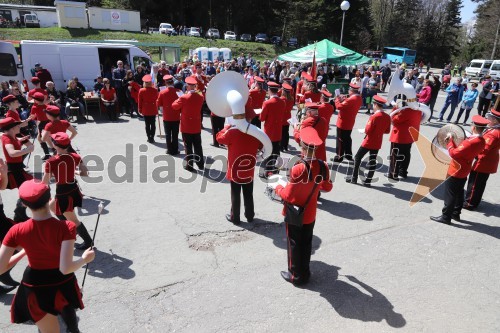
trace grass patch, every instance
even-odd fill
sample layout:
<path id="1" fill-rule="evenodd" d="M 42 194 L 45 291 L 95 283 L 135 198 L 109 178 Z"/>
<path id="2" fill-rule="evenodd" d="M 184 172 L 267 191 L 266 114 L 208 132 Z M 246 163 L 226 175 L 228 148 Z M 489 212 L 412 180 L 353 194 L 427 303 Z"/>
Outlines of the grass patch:
<path id="1" fill-rule="evenodd" d="M 48 41 L 79 39 L 82 40 L 104 40 L 108 39 L 129 40 L 136 40 L 140 42 L 163 43 L 171 43 L 180 45 L 182 58 L 187 57 L 189 49 L 194 49 L 198 47 L 209 47 L 211 46 L 221 48 L 226 47 L 232 50 L 233 56 L 237 56 L 242 53 L 246 54 L 251 53 L 255 59 L 262 60 L 271 60 L 280 54 L 286 53 L 292 49 L 286 47 L 260 43 L 220 40 L 209 41 L 203 38 L 190 37 L 184 36 L 174 36 L 170 37 L 165 35 L 127 32 L 104 30 L 58 28 L 54 27 L 52 28 L 23 28 L 19 29 L 7 28 L 0 29 L 0 39 L 5 40 L 50 40 Z M 154 60 L 158 60 L 158 50 L 150 48 L 147 50 L 152 53 Z"/>

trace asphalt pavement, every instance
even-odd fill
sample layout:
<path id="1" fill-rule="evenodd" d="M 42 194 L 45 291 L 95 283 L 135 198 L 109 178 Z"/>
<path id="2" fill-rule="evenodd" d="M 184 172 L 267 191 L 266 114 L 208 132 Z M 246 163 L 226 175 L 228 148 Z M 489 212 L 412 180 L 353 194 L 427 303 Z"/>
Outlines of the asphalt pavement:
<path id="1" fill-rule="evenodd" d="M 346 183 L 347 163 L 333 171 L 334 187 L 330 193 L 323 193 L 319 203 L 313 243 L 310 284 L 299 288 L 285 282 L 279 272 L 287 269 L 286 238 L 280 204 L 272 201 L 264 194 L 265 184 L 256 177 L 254 188 L 256 220 L 236 226 L 226 221 L 224 216 L 230 210 L 230 187 L 222 171 L 227 150 L 211 147 L 210 119 L 205 116 L 202 135 L 204 154 L 211 157 L 207 165 L 210 171 L 193 175 L 182 168 L 182 157 L 166 158 L 164 139 L 157 137 L 155 144 L 147 144 L 143 121 L 124 115 L 119 123 L 110 123 L 94 112 L 90 122 L 78 125 L 74 146 L 90 162 L 91 179 L 79 181 L 85 197 L 83 207 L 78 213 L 90 232 L 94 231 L 99 201 L 105 205 L 96 236 L 97 258 L 91 264 L 83 292 L 85 309 L 78 312 L 82 332 L 424 332 L 499 332 L 500 325 L 500 281 L 498 274 L 500 263 L 500 210 L 498 205 L 500 182 L 498 174 L 490 177 L 480 209 L 475 212 L 463 211 L 461 223 L 455 222 L 450 226 L 431 221 L 428 216 L 440 214 L 443 204 L 443 188 L 439 187 L 417 204 L 410 207 L 409 201 L 424 170 L 424 162 L 414 144 L 408 179 L 392 184 L 382 174 L 387 171 L 390 142 L 386 135 L 380 155 L 385 162 L 375 174 L 379 179 L 371 189 Z M 9 309 L 14 293 L 0 297 L 0 332 L 36 332 L 36 326 L 10 324 Z M 11 217 L 18 191 L 6 190 L 2 194 L 6 214 Z M 333 116 L 327 143 L 327 157 L 334 157 L 336 116 Z M 431 140 L 442 123 L 434 122 L 421 128 L 421 135 Z M 27 262 L 25 258 L 13 269 L 12 276 L 20 281 Z M 357 117 L 355 129 L 363 129 L 368 118 L 363 109 Z M 354 152 L 358 148 L 364 136 L 354 129 L 352 134 Z M 439 111 L 444 101 L 442 92 L 435 107 Z M 84 272 L 82 268 L 76 274 L 81 284 Z M 36 154 L 42 154 L 38 144 Z"/>

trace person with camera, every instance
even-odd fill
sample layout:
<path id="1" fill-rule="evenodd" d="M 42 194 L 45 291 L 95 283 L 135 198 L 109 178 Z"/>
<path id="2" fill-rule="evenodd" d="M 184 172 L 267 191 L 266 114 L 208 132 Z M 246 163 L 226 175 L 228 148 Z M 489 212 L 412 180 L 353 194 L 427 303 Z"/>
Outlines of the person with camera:
<path id="1" fill-rule="evenodd" d="M 307 283 L 311 275 L 309 265 L 311 256 L 313 232 L 316 220 L 317 200 L 320 189 L 326 192 L 332 191 L 333 185 L 329 177 L 329 171 L 326 162 L 316 159 L 315 150 L 323 143 L 314 127 L 305 127 L 300 130 L 300 144 L 303 158 L 291 168 L 288 184 L 284 186 L 278 183 L 274 185 L 276 194 L 284 201 L 284 208 L 282 213 L 285 218 L 287 240 L 288 270 L 280 272 L 283 279 L 295 285 L 302 285 Z"/>

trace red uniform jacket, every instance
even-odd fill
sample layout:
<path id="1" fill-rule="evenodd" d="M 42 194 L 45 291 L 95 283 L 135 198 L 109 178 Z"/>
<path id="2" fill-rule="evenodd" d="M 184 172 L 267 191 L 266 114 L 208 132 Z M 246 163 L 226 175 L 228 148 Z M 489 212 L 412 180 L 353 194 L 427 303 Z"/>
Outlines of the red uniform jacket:
<path id="1" fill-rule="evenodd" d="M 300 100 L 300 97 L 296 95 L 302 93 L 302 89 L 304 82 L 305 81 L 301 80 L 297 83 L 296 87 L 295 98 L 297 102 Z"/>
<path id="2" fill-rule="evenodd" d="M 315 93 L 311 91 L 306 91 L 302 97 L 300 99 L 299 103 L 305 103 L 306 98 L 307 99 L 311 99 L 311 102 L 315 103 L 319 103 L 321 99 L 321 92 Z"/>
<path id="3" fill-rule="evenodd" d="M 32 88 L 28 93 L 28 99 L 32 99 L 34 94 L 37 92 L 39 92 L 45 95 L 47 100 L 48 96 L 48 94 L 46 90 L 42 88 Z"/>
<path id="4" fill-rule="evenodd" d="M 206 89 L 206 85 L 208 82 L 205 75 L 200 75 L 199 77 L 196 73 L 191 76 L 197 80 L 197 90 L 203 93 L 204 94 Z"/>
<path id="5" fill-rule="evenodd" d="M 485 145 L 485 140 L 483 137 L 477 136 L 472 136 L 466 139 L 457 147 L 453 140 L 450 140 L 447 147 L 452 160 L 449 166 L 448 171 L 448 176 L 452 176 L 456 178 L 467 178 L 471 170 L 473 160 L 484 149 Z"/>
<path id="6" fill-rule="evenodd" d="M 11 144 L 12 144 L 15 150 L 20 150 L 22 149 L 22 145 L 20 141 L 16 138 L 14 138 L 4 133 L 1 137 L 2 145 L 4 156 L 6 163 L 22 163 L 23 161 L 23 156 L 13 157 L 10 156 L 7 151 L 5 147 L 6 145 Z"/>
<path id="7" fill-rule="evenodd" d="M 253 89 L 249 91 L 249 96 L 251 97 L 252 101 L 252 107 L 255 109 L 262 109 L 264 101 L 265 101 L 266 93 L 264 90 Z"/>
<path id="8" fill-rule="evenodd" d="M 17 110 L 8 110 L 5 115 L 5 118 L 9 117 L 13 118 L 16 121 L 21 122 L 20 116 Z"/>
<path id="9" fill-rule="evenodd" d="M 178 98 L 172 105 L 173 110 L 177 110 L 181 112 L 180 128 L 180 132 L 188 134 L 197 134 L 201 133 L 201 110 L 204 100 L 202 95 L 194 91 L 191 91 Z"/>
<path id="10" fill-rule="evenodd" d="M 319 106 L 318 111 L 318 113 L 320 117 L 322 117 L 326 120 L 327 124 L 330 124 L 331 118 L 334 112 L 334 110 L 333 105 L 332 105 L 329 103 L 323 103 Z"/>
<path id="11" fill-rule="evenodd" d="M 339 110 L 338 116 L 336 124 L 337 127 L 343 130 L 352 130 L 354 126 L 356 117 L 359 110 L 362 104 L 362 100 L 361 96 L 356 94 L 351 96 L 347 98 L 341 103 L 339 99 L 335 99 L 335 103 L 337 110 Z"/>
<path id="12" fill-rule="evenodd" d="M 418 137 L 414 140 L 411 136 L 409 128 L 412 127 L 419 131 L 420 127 L 421 116 L 421 112 L 417 110 L 409 109 L 409 108 L 401 111 L 393 116 L 392 119 L 393 128 L 390 137 L 390 142 L 402 144 L 407 144 L 412 143 L 418 139 Z"/>
<path id="13" fill-rule="evenodd" d="M 53 120 L 55 121 L 48 122 L 45 126 L 44 130 L 50 133 L 51 135 L 57 133 L 66 133 L 67 129 L 71 126 L 69 122 L 65 120 Z"/>
<path id="14" fill-rule="evenodd" d="M 262 146 L 259 140 L 252 136 L 242 132 L 236 128 L 226 125 L 223 130 L 219 131 L 216 136 L 218 142 L 227 146 L 228 148 L 228 166 L 226 176 L 228 180 L 241 184 L 246 184 L 252 182 L 254 177 L 254 170 L 256 162 L 256 153 Z"/>
<path id="15" fill-rule="evenodd" d="M 45 112 L 43 111 L 46 109 L 46 105 L 42 104 L 43 105 L 34 104 L 31 109 L 30 115 L 34 115 L 34 119 L 38 121 L 48 121 L 48 119 Z"/>
<path id="16" fill-rule="evenodd" d="M 291 168 L 289 183 L 284 187 L 280 185 L 277 186 L 275 192 L 286 202 L 299 206 L 303 206 L 305 203 L 314 186 L 314 181 L 309 181 L 309 178 L 307 170 L 303 163 L 299 163 Z M 315 221 L 317 208 L 317 196 L 320 189 L 327 192 L 331 191 L 333 185 L 329 178 L 329 170 L 325 161 L 324 163 L 324 173 L 326 177 L 316 188 L 304 211 L 303 224 L 310 224 Z M 312 178 L 313 179 L 320 174 L 320 168 L 319 161 L 315 159 L 310 162 Z M 285 210 L 283 209 L 282 215 L 285 216 Z"/>
<path id="17" fill-rule="evenodd" d="M 180 121 L 180 111 L 172 109 L 172 104 L 178 99 L 177 90 L 173 87 L 168 87 L 161 91 L 158 96 L 157 103 L 157 107 L 163 107 L 163 121 Z"/>
<path id="18" fill-rule="evenodd" d="M 493 129 L 488 131 L 482 136 L 485 140 L 485 146 L 484 150 L 480 153 L 475 162 L 471 170 L 478 172 L 483 173 L 493 174 L 497 172 L 499 161 L 500 137 L 500 129 Z"/>
<path id="19" fill-rule="evenodd" d="M 309 117 L 303 120 L 301 127 L 303 128 L 312 126 L 318 132 L 318 136 L 323 140 L 323 144 L 317 147 L 315 153 L 316 158 L 326 162 L 326 140 L 328 135 L 328 131 L 329 127 L 328 124 L 324 118 L 318 116 L 316 117 Z M 300 144 L 300 130 L 294 129 L 294 138 L 296 142 Z"/>
<path id="20" fill-rule="evenodd" d="M 382 111 L 376 111 L 369 119 L 365 127 L 365 137 L 361 145 L 363 147 L 367 149 L 374 150 L 378 150 L 382 147 L 383 134 L 390 134 L 391 120 L 389 115 Z"/>
<path id="21" fill-rule="evenodd" d="M 295 104 L 293 99 L 289 100 L 285 99 L 284 97 L 280 97 L 281 99 L 285 101 L 285 111 L 283 115 L 284 115 L 282 123 L 282 126 L 287 126 L 289 125 L 288 120 L 289 119 L 292 117 L 292 111 L 294 104 Z"/>
<path id="22" fill-rule="evenodd" d="M 260 120 L 264 122 L 264 131 L 269 137 L 272 142 L 276 142 L 281 140 L 282 130 L 282 120 L 284 116 L 286 105 L 284 101 L 277 96 L 273 96 L 268 100 L 264 102 L 260 116 Z"/>
<path id="23" fill-rule="evenodd" d="M 256 117 L 257 115 L 254 110 L 253 105 L 252 107 L 253 103 L 252 98 L 249 96 L 245 106 L 245 118 L 250 121 Z"/>
<path id="24" fill-rule="evenodd" d="M 139 113 L 145 116 L 154 116 L 158 114 L 158 109 L 156 103 L 158 96 L 158 90 L 154 87 L 149 87 L 145 88 L 141 88 L 139 92 L 138 103 L 138 109 Z"/>

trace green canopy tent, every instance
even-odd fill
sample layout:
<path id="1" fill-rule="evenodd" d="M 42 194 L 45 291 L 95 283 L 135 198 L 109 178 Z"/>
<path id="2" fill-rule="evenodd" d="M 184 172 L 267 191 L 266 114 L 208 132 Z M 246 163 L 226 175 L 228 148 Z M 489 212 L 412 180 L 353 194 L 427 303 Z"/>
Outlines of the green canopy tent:
<path id="1" fill-rule="evenodd" d="M 279 56 L 278 59 L 280 60 L 305 63 L 311 63 L 313 60 L 314 50 L 316 47 L 316 62 L 340 65 L 346 65 L 346 66 L 363 64 L 371 61 L 371 59 L 358 53 L 328 40 L 325 39 L 321 41 Z"/>

